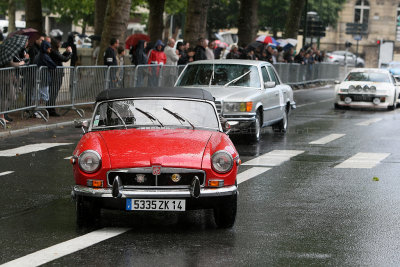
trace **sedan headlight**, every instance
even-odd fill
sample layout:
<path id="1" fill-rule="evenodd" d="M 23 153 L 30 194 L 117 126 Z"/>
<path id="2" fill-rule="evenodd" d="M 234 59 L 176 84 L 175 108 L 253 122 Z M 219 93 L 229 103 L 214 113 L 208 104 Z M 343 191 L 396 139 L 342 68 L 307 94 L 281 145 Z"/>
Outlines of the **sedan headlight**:
<path id="1" fill-rule="evenodd" d="M 87 150 L 80 154 L 80 155 L 78 159 L 79 166 L 81 170 L 87 173 L 93 173 L 97 171 L 101 166 L 101 158 L 98 152 L 97 152 L 93 150 Z"/>
<path id="2" fill-rule="evenodd" d="M 232 169 L 233 165 L 233 160 L 232 155 L 225 151 L 220 150 L 222 151 L 218 151 L 212 155 L 211 162 L 212 160 L 212 166 L 215 171 L 219 173 L 226 173 L 230 171 Z"/>
<path id="3" fill-rule="evenodd" d="M 224 105 L 224 112 L 249 112 L 252 110 L 253 102 L 225 102 Z"/>

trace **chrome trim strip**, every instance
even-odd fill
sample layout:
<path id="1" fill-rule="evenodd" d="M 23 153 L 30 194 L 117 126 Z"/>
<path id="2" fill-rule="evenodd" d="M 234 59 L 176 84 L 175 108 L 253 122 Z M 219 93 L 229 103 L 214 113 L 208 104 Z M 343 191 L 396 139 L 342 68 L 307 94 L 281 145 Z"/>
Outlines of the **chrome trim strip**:
<path id="1" fill-rule="evenodd" d="M 121 188 L 120 193 L 122 194 L 121 198 L 149 197 L 150 198 L 165 198 L 184 197 L 186 198 L 191 197 L 190 191 L 187 189 L 181 189 L 159 190 L 129 190 L 125 188 Z M 112 198 L 112 188 L 103 188 L 97 189 L 79 185 L 75 185 L 72 191 L 73 196 L 79 195 L 80 196 L 96 197 L 105 198 Z M 231 195 L 235 194 L 238 190 L 236 185 L 231 185 L 233 186 L 229 186 L 218 188 L 200 188 L 200 198 L 205 197 L 215 197 Z"/>
<path id="2" fill-rule="evenodd" d="M 274 109 L 281 108 L 280 104 L 279 106 L 275 106 L 267 108 L 263 108 L 264 111 L 273 110 Z"/>

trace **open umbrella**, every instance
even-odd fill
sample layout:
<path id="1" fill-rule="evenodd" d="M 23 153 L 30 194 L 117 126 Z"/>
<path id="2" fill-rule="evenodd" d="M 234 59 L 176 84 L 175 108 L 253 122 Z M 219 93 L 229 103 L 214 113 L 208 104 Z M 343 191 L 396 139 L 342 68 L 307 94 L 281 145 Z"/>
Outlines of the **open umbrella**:
<path id="1" fill-rule="evenodd" d="M 25 47 L 26 43 L 28 40 L 28 36 L 24 35 L 13 35 L 12 37 L 8 38 L 1 44 L 0 45 L 0 66 L 4 65 L 12 60 L 14 56 L 18 55 L 19 52 Z"/>
<path id="2" fill-rule="evenodd" d="M 276 41 L 278 44 L 278 46 L 282 47 L 286 47 L 284 46 L 288 45 L 288 43 L 286 39 L 277 39 Z"/>
<path id="3" fill-rule="evenodd" d="M 266 35 L 261 35 L 257 37 L 256 41 L 270 45 L 275 46 L 277 46 L 277 42 L 276 41 L 272 36 Z"/>
<path id="4" fill-rule="evenodd" d="M 40 35 L 38 31 L 39 30 L 37 30 L 33 28 L 24 28 L 26 29 L 21 29 L 13 32 L 9 34 L 8 34 L 7 38 L 9 38 L 15 35 L 24 35 L 28 36 L 29 40 L 30 45 L 31 44 L 36 40 L 38 39 Z"/>
<path id="5" fill-rule="evenodd" d="M 144 40 L 148 42 L 150 41 L 150 37 L 147 35 L 146 34 L 136 33 L 136 34 L 129 35 L 125 41 L 125 47 L 126 49 L 130 49 L 130 47 L 135 46 L 136 46 L 139 41 L 140 40 Z"/>
<path id="6" fill-rule="evenodd" d="M 249 44 L 248 47 L 248 48 L 253 49 L 257 49 L 259 47 L 263 46 L 263 43 L 259 42 L 253 42 Z"/>

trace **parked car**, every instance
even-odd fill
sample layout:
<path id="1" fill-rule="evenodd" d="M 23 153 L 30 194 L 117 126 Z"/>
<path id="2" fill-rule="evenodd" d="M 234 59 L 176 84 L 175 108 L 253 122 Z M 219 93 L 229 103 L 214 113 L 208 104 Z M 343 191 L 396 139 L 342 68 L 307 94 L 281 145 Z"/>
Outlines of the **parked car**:
<path id="1" fill-rule="evenodd" d="M 348 66 L 355 66 L 359 68 L 361 68 L 365 66 L 365 64 L 364 60 L 360 57 L 356 57 L 353 53 L 344 51 L 332 51 L 334 52 L 327 53 L 327 61 L 330 62 L 338 63 L 344 66 L 346 61 Z"/>
<path id="2" fill-rule="evenodd" d="M 91 121 L 77 122 L 77 127 L 84 127 L 85 133 L 74 150 L 71 161 L 76 184 L 73 188 L 72 195 L 76 201 L 76 213 L 78 225 L 86 224 L 99 217 L 101 208 L 131 211 L 186 211 L 192 209 L 213 208 L 216 226 L 223 228 L 232 227 L 235 221 L 237 205 L 237 173 L 240 162 L 239 155 L 228 136 L 223 130 L 212 96 L 208 91 L 186 88 L 131 88 L 106 90 L 97 95 L 95 107 Z"/>
<path id="3" fill-rule="evenodd" d="M 215 102 L 219 114 L 228 121 L 231 126 L 231 132 L 236 133 L 245 134 L 255 141 L 259 141 L 261 133 L 261 128 L 271 125 L 275 131 L 286 132 L 288 125 L 288 115 L 291 109 L 296 107 L 293 98 L 293 92 L 290 86 L 282 83 L 277 73 L 274 68 L 270 63 L 262 61 L 246 60 L 205 60 L 193 62 L 187 65 L 178 78 L 175 86 L 191 87 L 208 90 L 215 98 Z"/>
<path id="4" fill-rule="evenodd" d="M 396 108 L 400 100 L 399 93 L 400 92 L 399 87 L 395 79 L 387 69 L 371 68 L 364 69 L 356 68 L 349 72 L 343 82 L 337 82 L 335 89 L 335 108 L 348 107 L 386 108 L 392 110 Z"/>

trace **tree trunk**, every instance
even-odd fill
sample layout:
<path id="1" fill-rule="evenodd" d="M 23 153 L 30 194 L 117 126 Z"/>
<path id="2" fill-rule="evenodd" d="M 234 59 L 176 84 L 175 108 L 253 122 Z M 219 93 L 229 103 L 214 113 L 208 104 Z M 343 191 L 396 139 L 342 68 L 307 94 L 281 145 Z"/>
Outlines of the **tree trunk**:
<path id="1" fill-rule="evenodd" d="M 9 0 L 8 3 L 8 22 L 9 20 L 8 31 L 9 33 L 14 32 L 16 30 L 15 19 L 16 8 L 15 4 L 15 0 Z"/>
<path id="2" fill-rule="evenodd" d="M 104 24 L 104 20 L 106 12 L 107 4 L 108 0 L 96 0 L 95 3 L 95 9 L 94 28 L 94 35 L 101 36 L 103 30 Z"/>
<path id="3" fill-rule="evenodd" d="M 256 37 L 258 30 L 258 0 L 240 0 L 240 12 L 238 22 L 238 35 L 239 43 L 238 41 L 239 46 L 244 47 L 253 42 Z"/>
<path id="4" fill-rule="evenodd" d="M 306 0 L 291 0 L 285 25 L 284 38 L 293 38 L 297 39 L 297 38 L 300 22 L 305 4 Z"/>
<path id="5" fill-rule="evenodd" d="M 161 41 L 164 25 L 163 16 L 165 0 L 148 0 L 149 8 L 148 32 L 151 42 L 155 42 L 160 39 Z"/>
<path id="6" fill-rule="evenodd" d="M 131 6 L 131 0 L 108 0 L 105 19 L 104 22 L 104 26 L 101 37 L 100 51 L 97 60 L 98 65 L 104 65 L 103 55 L 110 42 L 110 39 L 113 38 L 119 39 L 120 44 L 124 46 L 126 30 L 129 19 Z"/>
<path id="7" fill-rule="evenodd" d="M 209 0 L 188 0 L 185 26 L 184 35 L 184 39 L 190 43 L 192 48 L 197 45 L 197 41 L 200 37 L 207 38 L 206 34 L 207 34 L 206 30 L 207 20 L 207 14 L 209 6 Z"/>
<path id="8" fill-rule="evenodd" d="M 25 13 L 26 19 L 26 27 L 29 28 L 33 28 L 37 30 L 41 33 L 44 33 L 44 31 L 42 19 L 42 9 L 41 0 L 25 0 L 25 7 L 26 15 Z"/>

